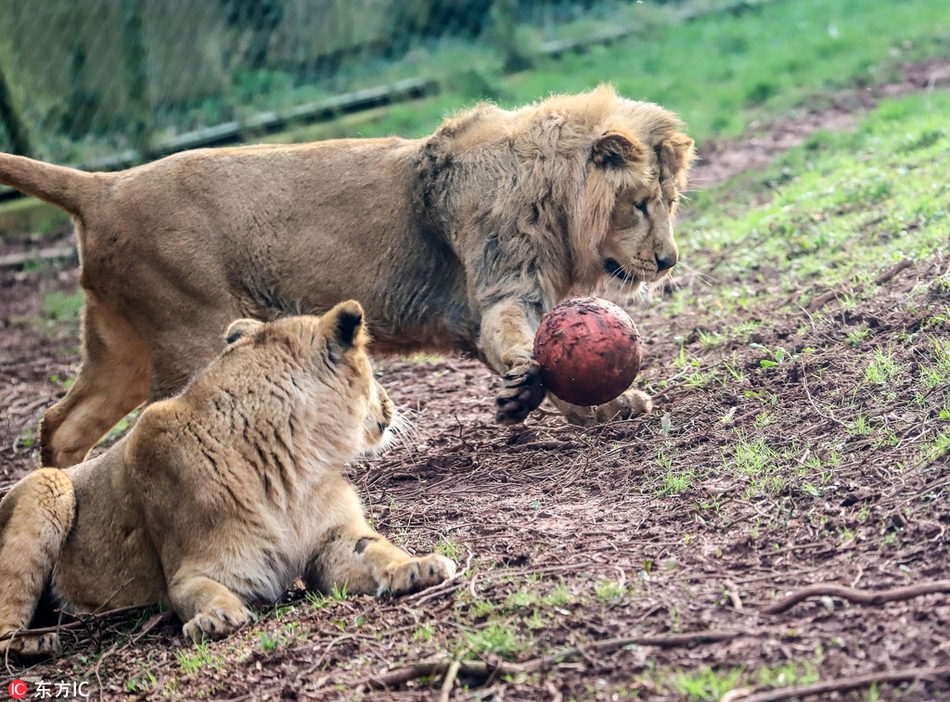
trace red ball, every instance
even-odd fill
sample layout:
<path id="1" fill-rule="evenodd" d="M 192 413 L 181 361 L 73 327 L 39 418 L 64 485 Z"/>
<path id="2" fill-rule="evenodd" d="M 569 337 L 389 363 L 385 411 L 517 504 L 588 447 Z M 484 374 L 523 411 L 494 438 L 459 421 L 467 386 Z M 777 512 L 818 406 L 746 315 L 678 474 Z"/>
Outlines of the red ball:
<path id="1" fill-rule="evenodd" d="M 541 368 L 541 378 L 543 386 L 561 399 L 574 405 L 591 406 L 601 404 L 614 399 L 630 387 L 639 370 L 642 354 L 640 336 L 631 318 L 617 305 L 602 299 L 587 297 L 568 300 L 558 305 L 542 319 L 534 341 L 534 355 Z"/>

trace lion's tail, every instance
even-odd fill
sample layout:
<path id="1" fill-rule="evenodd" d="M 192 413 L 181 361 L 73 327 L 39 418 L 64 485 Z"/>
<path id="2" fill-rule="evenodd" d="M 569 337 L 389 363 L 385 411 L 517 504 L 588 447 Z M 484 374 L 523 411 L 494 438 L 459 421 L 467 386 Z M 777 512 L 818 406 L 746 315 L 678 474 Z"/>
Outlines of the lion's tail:
<path id="1" fill-rule="evenodd" d="M 81 218 L 83 205 L 103 189 L 103 174 L 90 173 L 71 168 L 51 164 L 21 156 L 0 153 L 0 183 L 11 186 L 28 195 L 36 197 L 62 208 L 67 212 Z"/>

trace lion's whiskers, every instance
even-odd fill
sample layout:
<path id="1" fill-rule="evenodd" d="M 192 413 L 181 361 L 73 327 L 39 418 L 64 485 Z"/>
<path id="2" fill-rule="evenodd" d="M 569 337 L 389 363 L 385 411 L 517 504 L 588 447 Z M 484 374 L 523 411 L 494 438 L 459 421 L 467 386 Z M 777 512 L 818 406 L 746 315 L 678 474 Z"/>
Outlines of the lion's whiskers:
<path id="1" fill-rule="evenodd" d="M 394 412 L 389 429 L 393 438 L 389 446 L 399 443 L 408 448 L 412 448 L 424 438 L 424 432 L 420 430 L 416 422 L 412 420 L 412 415 L 419 413 L 406 406 L 401 406 Z"/>

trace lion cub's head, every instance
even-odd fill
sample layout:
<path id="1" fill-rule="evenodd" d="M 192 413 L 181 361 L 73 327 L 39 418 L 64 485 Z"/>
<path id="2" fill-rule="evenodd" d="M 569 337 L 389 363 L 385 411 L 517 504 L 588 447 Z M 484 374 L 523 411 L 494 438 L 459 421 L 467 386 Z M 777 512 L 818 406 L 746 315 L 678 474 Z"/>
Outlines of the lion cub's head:
<path id="1" fill-rule="evenodd" d="M 226 331 L 227 348 L 199 379 L 239 402 L 245 402 L 247 414 L 266 414 L 273 423 L 289 421 L 295 450 L 308 444 L 322 456 L 347 461 L 362 453 L 381 451 L 392 442 L 392 426 L 398 418 L 386 391 L 374 378 L 366 347 L 369 341 L 361 305 L 351 300 L 337 305 L 323 316 L 294 316 L 265 323 L 251 319 L 238 319 Z"/>

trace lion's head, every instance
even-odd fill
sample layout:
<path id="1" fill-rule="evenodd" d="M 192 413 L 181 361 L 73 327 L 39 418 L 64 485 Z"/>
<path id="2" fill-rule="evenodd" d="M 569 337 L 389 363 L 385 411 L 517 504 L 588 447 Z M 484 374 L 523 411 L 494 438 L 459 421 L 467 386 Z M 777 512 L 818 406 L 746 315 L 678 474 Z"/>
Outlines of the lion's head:
<path id="1" fill-rule="evenodd" d="M 692 140 L 680 135 L 669 137 L 653 148 L 648 147 L 635 137 L 618 130 L 606 134 L 595 143 L 593 165 L 597 169 L 591 178 L 602 177 L 609 181 L 613 178 L 608 169 L 625 171 L 622 176 L 628 183 L 614 183 L 614 199 L 605 236 L 600 247 L 600 256 L 608 281 L 629 285 L 652 282 L 669 271 L 678 261 L 678 250 L 673 234 L 672 222 L 681 188 L 684 184 L 687 167 L 692 158 Z"/>
<path id="2" fill-rule="evenodd" d="M 381 451 L 393 441 L 393 425 L 398 419 L 388 394 L 374 377 L 366 347 L 370 339 L 365 329 L 363 309 L 357 302 L 351 300 L 339 304 L 322 316 L 293 316 L 265 323 L 252 319 L 238 319 L 226 331 L 227 348 L 200 378 L 208 377 L 207 388 L 249 402 L 250 409 L 260 405 L 271 420 L 290 411 L 295 441 L 309 435 L 322 443 L 317 449 L 321 454 L 336 453 L 341 460 L 349 460 L 362 453 Z"/>
<path id="3" fill-rule="evenodd" d="M 483 253 L 476 266 L 483 281 L 499 291 L 485 291 L 493 295 L 505 294 L 501 280 L 523 279 L 530 269 L 540 272 L 541 308 L 548 308 L 571 292 L 591 292 L 606 282 L 630 290 L 663 276 L 679 259 L 671 223 L 694 156 L 693 140 L 682 133 L 679 117 L 655 104 L 626 100 L 606 85 L 584 94 L 559 96 L 510 112 L 485 104 L 446 122 L 428 142 L 423 166 L 426 176 L 425 205 L 441 199 L 439 211 L 452 213 L 445 222 L 457 251 Z"/>

